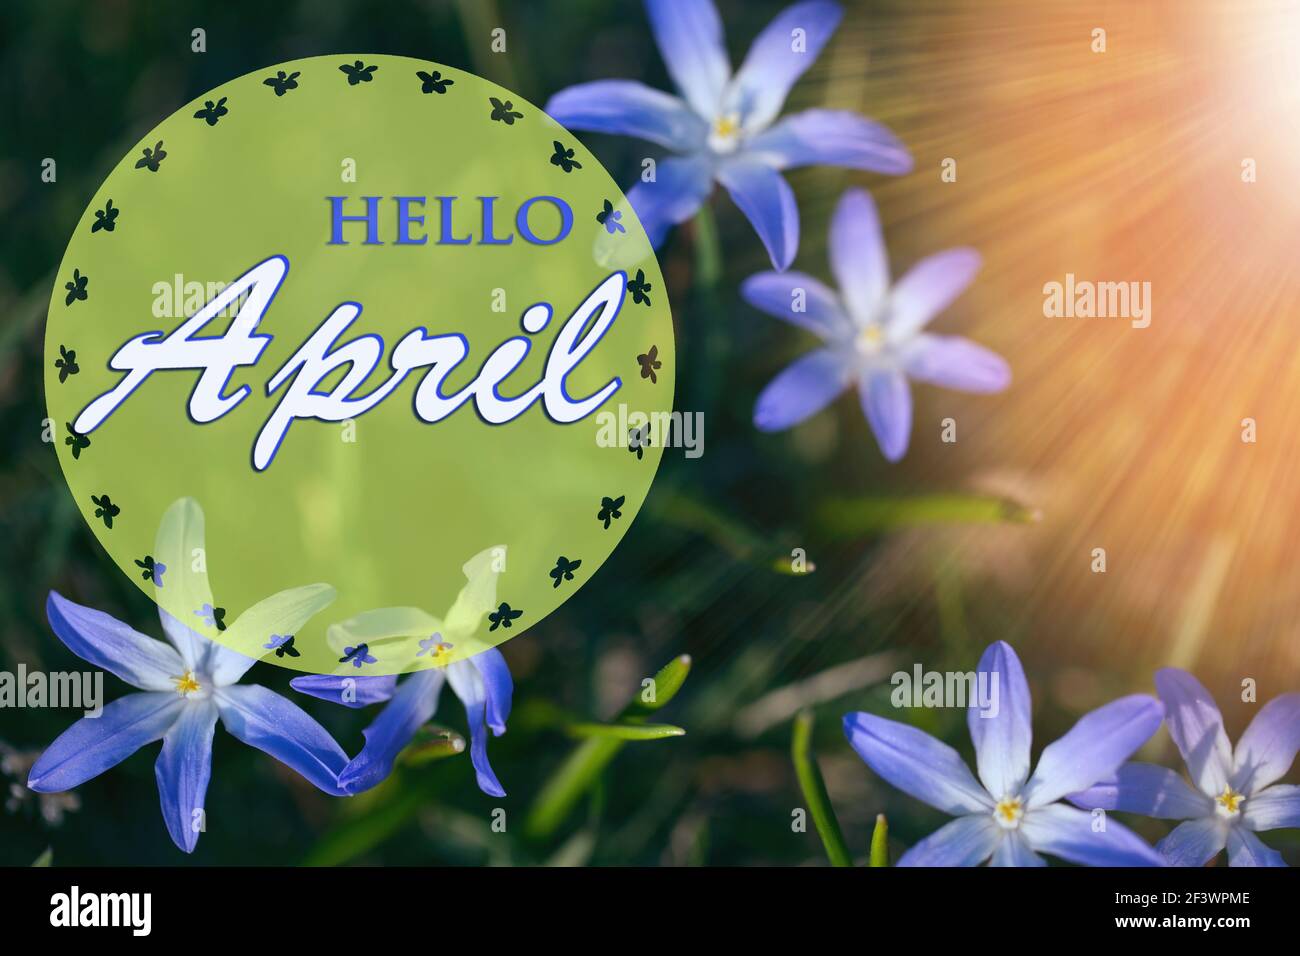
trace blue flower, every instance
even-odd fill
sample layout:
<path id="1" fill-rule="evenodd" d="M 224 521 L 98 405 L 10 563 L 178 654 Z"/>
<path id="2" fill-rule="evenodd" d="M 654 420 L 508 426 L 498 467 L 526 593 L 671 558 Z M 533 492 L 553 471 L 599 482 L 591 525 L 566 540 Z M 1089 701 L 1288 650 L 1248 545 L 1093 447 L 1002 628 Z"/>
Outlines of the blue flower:
<path id="1" fill-rule="evenodd" d="M 1275 783 L 1287 773 L 1300 747 L 1300 692 L 1278 696 L 1259 710 L 1233 749 L 1224 730 L 1221 714 L 1209 692 L 1190 673 L 1169 667 L 1156 673 L 1156 688 L 1165 707 L 1168 730 L 1184 759 L 1192 786 L 1173 770 L 1137 761 L 1123 765 L 1114 776 L 1068 798 L 1079 807 L 1132 812 L 1163 819 L 1183 820 L 1156 847 L 1172 865 L 1203 866 L 1227 846 L 1230 866 L 1286 866 L 1280 854 L 1255 837 L 1256 831 L 1300 827 L 1300 786 Z"/>
<path id="2" fill-rule="evenodd" d="M 874 203 L 864 190 L 850 190 L 842 197 L 833 216 L 829 240 L 830 265 L 840 287 L 838 293 L 811 276 L 796 272 L 756 274 L 743 282 L 740 293 L 754 307 L 820 336 L 824 345 L 791 363 L 759 394 L 753 414 L 754 425 L 765 432 L 787 429 L 821 410 L 851 386 L 856 386 L 864 413 L 885 457 L 892 462 L 901 459 L 908 447 L 913 417 L 909 379 L 969 392 L 996 392 L 1008 386 L 1011 372 L 1002 357 L 963 338 L 925 333 L 923 328 L 969 284 L 981 263 L 976 251 L 959 247 L 921 259 L 890 289 L 888 260 Z"/>
<path id="3" fill-rule="evenodd" d="M 233 736 L 283 762 L 326 793 L 344 795 L 337 778 L 348 762 L 345 753 L 322 726 L 286 698 L 262 686 L 237 684 L 255 660 L 210 641 L 159 607 L 163 629 L 171 643 L 151 639 L 105 613 L 81 606 L 51 591 L 45 608 L 53 631 L 74 654 L 140 689 L 107 705 L 98 718 L 84 717 L 59 736 L 33 765 L 27 787 L 42 793 L 67 791 L 113 767 L 144 746 L 163 740 L 156 771 L 164 821 L 174 843 L 185 852 L 192 852 L 204 827 L 203 810 L 211 770 L 212 742 L 218 717 Z M 282 592 L 250 609 L 250 620 L 276 621 L 292 631 L 333 600 L 334 591 L 320 584 Z M 192 501 L 185 499 L 172 506 L 164 518 L 164 528 L 182 526 L 192 538 L 159 552 L 178 557 L 202 545 L 202 517 Z M 205 574 L 195 573 L 177 583 L 210 603 Z M 230 627 L 231 640 L 241 639 L 240 620 Z M 177 560 L 173 568 L 189 567 L 189 562 Z"/>
<path id="4" fill-rule="evenodd" d="M 428 653 L 434 666 L 410 674 L 399 683 L 396 676 L 368 676 L 318 675 L 295 678 L 290 685 L 300 692 L 355 708 L 387 701 L 385 708 L 364 732 L 365 746 L 340 774 L 339 783 L 348 793 L 357 793 L 375 786 L 390 774 L 395 760 L 423 724 L 433 718 L 444 683 L 448 683 L 465 708 L 471 741 L 470 755 L 480 789 L 491 796 L 506 796 L 487 757 L 487 729 L 498 737 L 505 732 L 512 701 L 513 681 L 503 655 L 495 648 L 486 648 L 463 660 L 446 663 L 446 657 L 454 645 L 442 635 L 470 644 L 485 615 L 496 608 L 497 559 L 502 549 L 494 548 L 481 552 L 462 567 L 468 581 L 444 619 L 440 621 L 416 608 L 387 608 L 366 612 L 330 629 L 338 641 L 364 637 L 372 642 L 419 632 L 433 635 L 419 642 L 418 658 Z"/>
<path id="5" fill-rule="evenodd" d="M 1035 773 L 1030 777 L 1031 699 L 1021 664 L 1011 646 L 999 640 L 986 650 L 977 668 L 993 702 L 982 717 L 981 701 L 973 702 L 966 716 L 976 754 L 978 782 L 954 749 L 915 727 L 863 713 L 846 714 L 843 726 L 852 746 L 872 769 L 891 784 L 923 802 L 957 818 L 915 845 L 899 861 L 899 866 L 974 866 L 990 859 L 993 866 L 1043 866 L 1042 852 L 1075 863 L 1097 866 L 1160 866 L 1163 859 L 1134 833 L 1113 820 L 1102 819 L 1104 826 L 1096 826 L 1094 816 L 1058 801 L 1111 774 L 1159 728 L 1163 712 L 1159 702 L 1146 694 L 1121 698 L 1082 717 L 1064 736 L 1042 750 Z"/>
<path id="6" fill-rule="evenodd" d="M 632 136 L 652 142 L 679 154 L 658 162 L 654 182 L 639 182 L 627 195 L 653 246 L 659 246 L 671 226 L 689 219 L 711 194 L 715 180 L 724 187 L 755 228 L 777 270 L 784 270 L 794 258 L 799 239 L 799 220 L 793 192 L 780 172 L 807 165 L 831 165 L 891 174 L 910 172 L 913 160 L 901 142 L 885 127 L 849 111 L 812 109 L 777 120 L 789 90 L 814 61 L 835 30 L 843 13 L 838 4 L 821 0 L 798 3 L 784 10 L 760 33 L 739 69 L 733 75 L 723 40 L 722 24 L 712 0 L 645 0 L 653 36 L 682 99 L 631 80 L 602 80 L 573 86 L 552 96 L 545 111 L 567 128 Z"/>

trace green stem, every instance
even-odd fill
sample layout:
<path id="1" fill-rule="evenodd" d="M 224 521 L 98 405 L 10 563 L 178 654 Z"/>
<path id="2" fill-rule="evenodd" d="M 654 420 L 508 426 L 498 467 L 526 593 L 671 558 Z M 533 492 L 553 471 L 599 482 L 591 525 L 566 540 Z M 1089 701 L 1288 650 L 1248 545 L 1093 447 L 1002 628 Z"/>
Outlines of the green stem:
<path id="1" fill-rule="evenodd" d="M 874 867 L 889 867 L 888 842 L 888 827 L 886 818 L 884 814 L 878 814 L 871 841 L 869 866 Z"/>
<path id="2" fill-rule="evenodd" d="M 832 865 L 843 867 L 852 866 L 852 859 L 846 846 L 823 780 L 811 750 L 813 719 L 811 712 L 805 711 L 795 718 L 792 745 L 792 756 L 798 779 L 816 829 Z"/>

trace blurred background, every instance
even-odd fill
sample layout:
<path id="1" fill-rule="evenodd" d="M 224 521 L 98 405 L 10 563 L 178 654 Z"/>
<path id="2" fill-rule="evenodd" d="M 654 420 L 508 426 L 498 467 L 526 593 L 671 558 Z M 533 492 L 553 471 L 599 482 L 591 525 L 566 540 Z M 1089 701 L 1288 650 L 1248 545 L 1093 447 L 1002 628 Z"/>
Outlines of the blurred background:
<path id="1" fill-rule="evenodd" d="M 893 710 L 887 677 L 897 669 L 970 670 L 989 641 L 1006 638 L 1020 651 L 1032 686 L 1038 747 L 1114 696 L 1152 689 L 1152 671 L 1167 664 L 1191 669 L 1217 697 L 1234 740 L 1259 706 L 1240 702 L 1242 680 L 1256 680 L 1259 702 L 1300 687 L 1300 576 L 1292 572 L 1300 519 L 1293 488 L 1300 456 L 1300 329 L 1296 325 L 1300 94 L 1300 2 L 1091 2 L 1012 0 L 850 0 L 841 29 L 786 105 L 852 108 L 887 123 L 914 152 L 916 172 L 896 179 L 825 168 L 791 173 L 804 224 L 797 267 L 824 277 L 827 216 L 846 186 L 865 185 L 878 200 L 895 276 L 930 251 L 975 245 L 986 263 L 976 282 L 933 328 L 967 335 L 1007 356 L 1016 377 L 1004 395 L 972 397 L 919 386 L 911 448 L 901 465 L 886 465 L 852 397 L 788 433 L 761 436 L 749 422 L 758 390 L 810 341 L 741 302 L 737 283 L 769 265 L 758 239 L 726 197 L 671 236 L 660 257 L 676 319 L 679 409 L 705 414 L 704 457 L 668 452 L 646 506 L 617 553 L 563 609 L 502 648 L 516 677 L 515 716 L 490 751 L 508 798 L 482 796 L 464 756 L 405 764 L 383 787 L 347 801 L 327 798 L 272 760 L 218 732 L 206 832 L 192 858 L 173 848 L 159 816 L 151 747 L 71 794 L 38 797 L 21 786 L 31 759 L 74 719 L 68 710 L 0 710 L 1 864 L 27 865 L 50 847 L 58 863 L 824 864 L 816 834 L 791 830 L 792 810 L 804 806 L 790 757 L 792 718 L 805 708 L 815 715 L 814 746 L 850 850 L 864 859 L 876 813 L 888 814 L 894 855 L 939 825 L 941 816 L 882 784 L 851 752 L 838 727 L 843 712 L 864 709 L 917 724 L 971 753 L 960 710 Z M 623 76 L 670 88 L 640 5 L 629 0 L 305 0 L 275 4 L 25 0 L 0 6 L 0 524 L 0 670 L 82 668 L 50 633 L 42 609 L 50 587 L 157 635 L 155 608 L 111 565 L 80 520 L 42 435 L 42 332 L 57 261 L 86 202 L 130 144 L 186 101 L 229 78 L 299 56 L 377 52 L 432 59 L 481 73 L 537 105 L 575 81 Z M 684 737 L 593 749 L 565 732 L 575 721 L 610 720 L 639 691 L 641 680 L 683 654 L 691 673 L 658 718 L 685 728 Z M 1152 283 L 1151 320 L 1045 318 L 1043 285 L 1077 279 Z M 719 0 L 733 65 L 783 2 Z M 631 184 L 649 147 L 631 140 L 583 135 L 618 182 Z M 350 712 L 297 697 L 353 753 L 373 712 Z M 1300 833 L 1277 831 L 1264 840 L 1300 864 Z M 249 678 L 287 692 L 289 674 L 259 663 Z M 463 732 L 464 714 L 448 694 L 436 722 Z M 1142 756 L 1180 765 L 1163 730 Z M 58 159 L 57 183 L 40 182 L 43 158 Z M 207 30 L 207 53 L 189 51 L 193 28 Z M 792 550 L 803 549 L 812 570 L 792 574 Z M 490 51 L 493 28 L 507 30 L 507 53 Z M 506 808 L 506 833 L 491 831 L 493 808 Z M 956 420 L 957 442 L 939 440 L 944 418 Z M 1137 821 L 1145 837 L 1162 837 L 1166 824 Z M 944 160 L 956 160 L 956 181 L 941 180 Z M 1106 549 L 1106 573 L 1093 572 L 1096 548 Z"/>

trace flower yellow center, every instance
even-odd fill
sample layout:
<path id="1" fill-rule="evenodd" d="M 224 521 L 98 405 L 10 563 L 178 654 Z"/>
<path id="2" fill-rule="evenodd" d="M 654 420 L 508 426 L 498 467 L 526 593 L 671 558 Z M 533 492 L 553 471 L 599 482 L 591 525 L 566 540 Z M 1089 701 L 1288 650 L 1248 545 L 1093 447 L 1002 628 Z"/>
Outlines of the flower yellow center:
<path id="1" fill-rule="evenodd" d="M 1009 829 L 1017 828 L 1024 815 L 1021 797 L 1016 797 L 1001 799 L 995 806 L 993 815 L 997 823 L 1004 828 Z"/>
<path id="2" fill-rule="evenodd" d="M 714 122 L 709 138 L 709 145 L 715 152 L 724 153 L 734 152 L 739 146 L 742 128 L 738 114 L 732 113 L 718 117 Z"/>
<path id="3" fill-rule="evenodd" d="M 453 645 L 446 642 L 441 642 L 433 647 L 431 655 L 436 664 L 444 664 L 453 646 Z"/>
<path id="4" fill-rule="evenodd" d="M 1221 816 L 1230 818 L 1238 815 L 1241 810 L 1241 806 L 1244 801 L 1244 796 L 1236 792 L 1229 786 L 1225 786 L 1223 793 L 1215 798 L 1216 806 L 1216 812 Z"/>
<path id="5" fill-rule="evenodd" d="M 180 676 L 172 677 L 171 680 L 175 683 L 178 694 L 182 697 L 186 697 L 189 693 L 198 692 L 202 687 L 191 670 L 187 670 Z"/>
<path id="6" fill-rule="evenodd" d="M 884 343 L 884 334 L 881 326 L 873 323 L 862 329 L 857 338 L 857 347 L 860 352 L 867 355 L 874 355 L 880 351 Z"/>
<path id="7" fill-rule="evenodd" d="M 716 120 L 714 131 L 717 136 L 726 138 L 734 136 L 739 132 L 740 126 L 737 118 L 735 114 L 720 117 Z"/>

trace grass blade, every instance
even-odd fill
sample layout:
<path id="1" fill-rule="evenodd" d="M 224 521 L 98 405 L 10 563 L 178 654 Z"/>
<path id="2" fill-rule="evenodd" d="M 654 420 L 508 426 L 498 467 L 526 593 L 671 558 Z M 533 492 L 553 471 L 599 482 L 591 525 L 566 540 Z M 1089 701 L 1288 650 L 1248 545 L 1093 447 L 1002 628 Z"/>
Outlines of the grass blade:
<path id="1" fill-rule="evenodd" d="M 816 830 L 821 840 L 832 865 L 844 867 L 852 866 L 852 859 L 844 842 L 842 834 L 822 778 L 811 749 L 811 739 L 813 720 L 811 712 L 805 711 L 795 718 L 792 744 L 792 756 L 799 782 Z"/>

